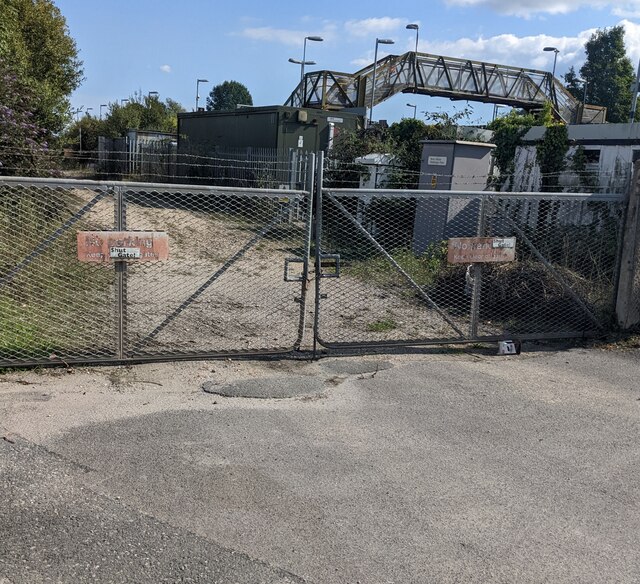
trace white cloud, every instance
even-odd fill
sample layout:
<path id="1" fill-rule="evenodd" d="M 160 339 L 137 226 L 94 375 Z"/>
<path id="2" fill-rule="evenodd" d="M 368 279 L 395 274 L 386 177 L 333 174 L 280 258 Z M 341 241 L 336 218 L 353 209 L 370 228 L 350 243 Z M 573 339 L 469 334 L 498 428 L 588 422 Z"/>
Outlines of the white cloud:
<path id="1" fill-rule="evenodd" d="M 322 37 L 326 40 L 332 40 L 335 36 L 335 25 L 329 23 L 325 23 L 320 31 L 315 30 L 309 31 L 276 28 L 272 27 L 255 27 L 243 29 L 239 34 L 244 37 L 254 40 L 274 42 L 290 46 L 301 46 L 305 37 L 313 35 L 318 35 Z"/>
<path id="2" fill-rule="evenodd" d="M 571 65 L 577 69 L 584 63 L 585 55 L 584 46 L 596 29 L 586 29 L 575 36 L 554 37 L 547 35 L 539 35 L 519 37 L 512 34 L 504 34 L 491 37 L 463 38 L 451 41 L 438 42 L 420 41 L 420 51 L 434 54 L 537 69 L 551 70 L 553 62 L 554 52 L 543 52 L 544 46 L 553 46 L 559 49 L 557 64 L 557 72 L 562 75 Z M 627 53 L 635 65 L 640 57 L 640 25 L 623 19 L 619 24 L 625 27 L 625 38 Z"/>
<path id="3" fill-rule="evenodd" d="M 635 11 L 640 11 L 640 0 L 628 0 L 621 2 L 614 0 L 529 0 L 525 3 L 511 0 L 445 0 L 447 4 L 461 6 L 484 6 L 496 12 L 503 14 L 528 18 L 536 14 L 566 14 L 580 9 L 584 7 L 599 8 L 611 7 L 616 15 L 616 10 Z"/>
<path id="4" fill-rule="evenodd" d="M 165 73 L 171 73 L 172 71 L 171 65 L 165 64 L 160 67 L 160 70 Z"/>
<path id="5" fill-rule="evenodd" d="M 357 37 L 369 37 L 394 31 L 406 25 L 410 21 L 404 18 L 380 17 L 373 17 L 371 18 L 356 20 L 350 20 L 344 23 L 344 27 L 349 35 Z"/>

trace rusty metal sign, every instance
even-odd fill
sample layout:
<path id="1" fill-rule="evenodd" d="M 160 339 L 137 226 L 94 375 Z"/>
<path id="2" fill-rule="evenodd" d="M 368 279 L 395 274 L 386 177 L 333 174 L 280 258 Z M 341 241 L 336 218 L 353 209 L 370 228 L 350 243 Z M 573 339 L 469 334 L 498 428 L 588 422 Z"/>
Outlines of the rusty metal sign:
<path id="1" fill-rule="evenodd" d="M 79 261 L 86 262 L 104 262 L 128 260 L 141 261 L 162 261 L 168 259 L 168 238 L 166 232 L 128 231 L 79 231 L 77 235 L 77 248 Z"/>
<path id="2" fill-rule="evenodd" d="M 516 238 L 492 238 L 475 237 L 471 238 L 452 238 L 448 240 L 448 254 L 447 258 L 449 263 L 461 263 L 510 262 L 515 260 L 515 256 Z"/>

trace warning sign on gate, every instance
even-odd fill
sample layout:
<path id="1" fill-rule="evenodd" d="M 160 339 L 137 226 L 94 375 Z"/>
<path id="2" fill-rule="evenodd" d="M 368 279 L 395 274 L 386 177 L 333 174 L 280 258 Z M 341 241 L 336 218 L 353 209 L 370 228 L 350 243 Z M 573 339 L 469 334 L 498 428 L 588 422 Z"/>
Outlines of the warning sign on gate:
<path id="1" fill-rule="evenodd" d="M 515 260 L 515 256 L 516 238 L 491 238 L 473 237 L 475 238 L 452 238 L 448 240 L 448 263 L 466 263 L 505 262 L 510 262 Z"/>
<path id="2" fill-rule="evenodd" d="M 130 260 L 138 262 L 143 261 L 162 261 L 168 259 L 168 238 L 166 232 L 126 231 L 79 231 L 77 235 L 77 242 L 78 260 L 85 262 L 104 262 Z"/>

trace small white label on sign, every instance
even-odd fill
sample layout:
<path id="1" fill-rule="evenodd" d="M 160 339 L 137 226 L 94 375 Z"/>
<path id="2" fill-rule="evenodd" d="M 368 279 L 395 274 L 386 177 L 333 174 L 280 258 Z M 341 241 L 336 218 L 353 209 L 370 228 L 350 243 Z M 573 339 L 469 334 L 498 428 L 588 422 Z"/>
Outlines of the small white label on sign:
<path id="1" fill-rule="evenodd" d="M 141 252 L 140 248 L 114 247 L 110 247 L 109 251 L 110 253 L 110 258 L 115 259 L 136 259 L 141 258 Z"/>
<path id="2" fill-rule="evenodd" d="M 344 119 L 340 117 L 332 117 L 331 116 L 327 117 L 327 119 L 328 122 L 339 123 L 343 123 L 344 121 Z"/>
<path id="3" fill-rule="evenodd" d="M 429 156 L 428 159 L 428 165 L 435 166 L 446 166 L 447 164 L 447 157 L 441 156 Z"/>
<path id="4" fill-rule="evenodd" d="M 492 248 L 496 249 L 499 248 L 503 248 L 510 249 L 515 247 L 515 238 L 499 238 L 501 239 L 495 238 L 492 243 Z"/>
<path id="5" fill-rule="evenodd" d="M 299 136 L 298 139 L 298 148 L 302 148 L 304 145 L 304 138 L 303 136 Z"/>

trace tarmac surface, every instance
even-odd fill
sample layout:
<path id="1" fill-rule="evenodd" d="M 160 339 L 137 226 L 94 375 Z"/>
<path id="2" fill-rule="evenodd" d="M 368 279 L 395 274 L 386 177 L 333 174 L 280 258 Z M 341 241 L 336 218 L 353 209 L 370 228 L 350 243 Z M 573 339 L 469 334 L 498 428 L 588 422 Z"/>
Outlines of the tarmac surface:
<path id="1" fill-rule="evenodd" d="M 476 349 L 325 359 L 315 363 L 290 361 L 221 361 L 4 373 L 0 378 L 0 584 L 55 582 L 165 582 L 381 584 L 477 582 L 640 583 L 640 350 L 606 348 L 551 350 L 531 345 L 521 356 L 499 356 Z"/>

